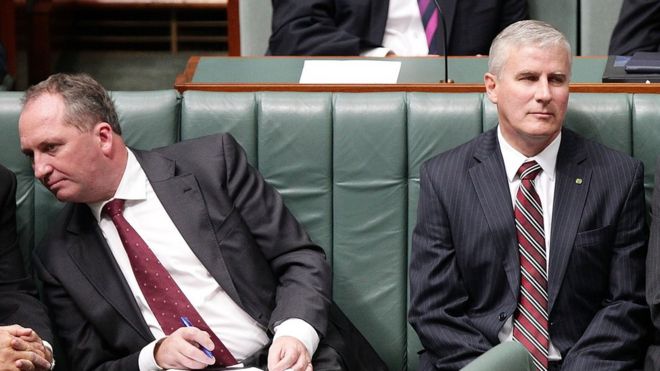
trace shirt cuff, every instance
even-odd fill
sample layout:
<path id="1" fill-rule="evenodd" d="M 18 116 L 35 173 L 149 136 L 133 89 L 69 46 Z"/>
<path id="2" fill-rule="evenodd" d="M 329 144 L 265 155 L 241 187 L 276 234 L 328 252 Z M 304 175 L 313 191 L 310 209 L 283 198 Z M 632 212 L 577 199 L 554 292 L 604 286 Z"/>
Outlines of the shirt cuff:
<path id="1" fill-rule="evenodd" d="M 158 366 L 155 360 L 154 350 L 156 345 L 161 339 L 152 342 L 145 346 L 140 352 L 138 360 L 139 368 L 140 371 L 159 371 L 164 370 Z"/>
<path id="2" fill-rule="evenodd" d="M 49 350 L 52 356 L 52 358 L 50 370 L 53 370 L 55 366 L 55 361 L 53 349 L 52 345 L 48 342 L 48 341 L 42 340 L 42 344 Z"/>
<path id="3" fill-rule="evenodd" d="M 308 323 L 301 319 L 296 318 L 292 318 L 284 321 L 273 329 L 275 332 L 273 340 L 283 336 L 291 336 L 301 341 L 308 350 L 310 357 L 313 357 L 320 341 L 319 336 L 315 329 Z"/>
<path id="4" fill-rule="evenodd" d="M 379 47 L 377 48 L 369 49 L 365 50 L 360 53 L 360 56 L 367 57 L 386 57 L 391 51 L 391 49 L 383 47 Z"/>

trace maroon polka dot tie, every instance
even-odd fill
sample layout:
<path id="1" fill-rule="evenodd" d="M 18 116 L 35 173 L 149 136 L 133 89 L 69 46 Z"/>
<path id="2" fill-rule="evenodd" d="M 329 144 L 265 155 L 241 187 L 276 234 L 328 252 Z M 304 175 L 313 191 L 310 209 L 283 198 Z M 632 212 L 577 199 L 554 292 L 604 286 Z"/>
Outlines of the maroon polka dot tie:
<path id="1" fill-rule="evenodd" d="M 115 199 L 104 205 L 103 212 L 110 216 L 116 227 L 129 258 L 135 277 L 146 300 L 165 334 L 169 335 L 182 326 L 181 317 L 187 317 L 193 326 L 206 332 L 210 335 L 215 347 L 213 353 L 216 359 L 215 365 L 226 366 L 237 364 L 237 361 L 209 327 L 178 286 L 171 276 L 144 241 L 122 215 L 125 200 Z"/>

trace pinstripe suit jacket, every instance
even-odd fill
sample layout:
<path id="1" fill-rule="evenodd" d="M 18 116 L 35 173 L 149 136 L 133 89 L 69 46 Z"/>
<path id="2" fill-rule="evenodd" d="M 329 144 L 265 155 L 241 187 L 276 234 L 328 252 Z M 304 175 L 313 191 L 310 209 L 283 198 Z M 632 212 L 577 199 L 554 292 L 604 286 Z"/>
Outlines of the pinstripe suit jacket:
<path id="1" fill-rule="evenodd" d="M 639 161 L 581 137 L 564 128 L 556 166 L 556 182 L 549 261 L 549 318 L 551 339 L 562 355 L 564 370 L 619 370 L 640 368 L 647 345 L 646 336 L 650 326 L 648 308 L 644 300 L 644 262 L 647 244 L 644 217 L 643 166 Z M 458 369 L 499 342 L 497 335 L 506 320 L 516 310 L 520 279 L 517 244 L 511 198 L 495 130 L 491 130 L 471 141 L 426 162 L 421 169 L 420 194 L 417 225 L 414 231 L 410 271 L 411 297 L 410 321 L 420 338 L 425 350 L 420 359 L 420 370 Z"/>
<path id="2" fill-rule="evenodd" d="M 648 249 L 646 279 L 647 284 L 646 289 L 646 296 L 650 307 L 651 315 L 654 327 L 654 339 L 653 343 L 648 350 L 645 362 L 645 370 L 650 371 L 655 371 L 660 369 L 660 269 L 658 268 L 660 265 L 660 219 L 657 218 L 660 216 L 660 188 L 656 188 L 653 193 L 652 208 L 651 212 L 652 220 L 649 244 Z M 660 157 L 656 163 L 655 180 L 654 184 L 660 185 Z"/>

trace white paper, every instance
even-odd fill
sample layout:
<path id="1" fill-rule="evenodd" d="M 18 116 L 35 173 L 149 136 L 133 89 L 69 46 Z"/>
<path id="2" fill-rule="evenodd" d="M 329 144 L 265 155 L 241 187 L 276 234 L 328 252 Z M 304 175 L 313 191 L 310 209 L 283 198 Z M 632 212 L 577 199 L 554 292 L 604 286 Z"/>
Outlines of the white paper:
<path id="1" fill-rule="evenodd" d="M 383 61 L 361 60 L 305 60 L 300 79 L 300 84 L 396 84 L 398 79 L 401 63 L 400 61 Z"/>

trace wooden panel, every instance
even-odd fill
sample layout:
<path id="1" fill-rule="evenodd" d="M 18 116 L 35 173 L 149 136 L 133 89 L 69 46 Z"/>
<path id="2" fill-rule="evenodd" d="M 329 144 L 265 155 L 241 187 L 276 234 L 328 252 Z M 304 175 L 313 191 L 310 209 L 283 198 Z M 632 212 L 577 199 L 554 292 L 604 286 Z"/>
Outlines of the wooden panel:
<path id="1" fill-rule="evenodd" d="M 240 31 L 239 8 L 239 0 L 228 0 L 227 14 L 228 24 L 228 56 L 240 56 Z"/>

